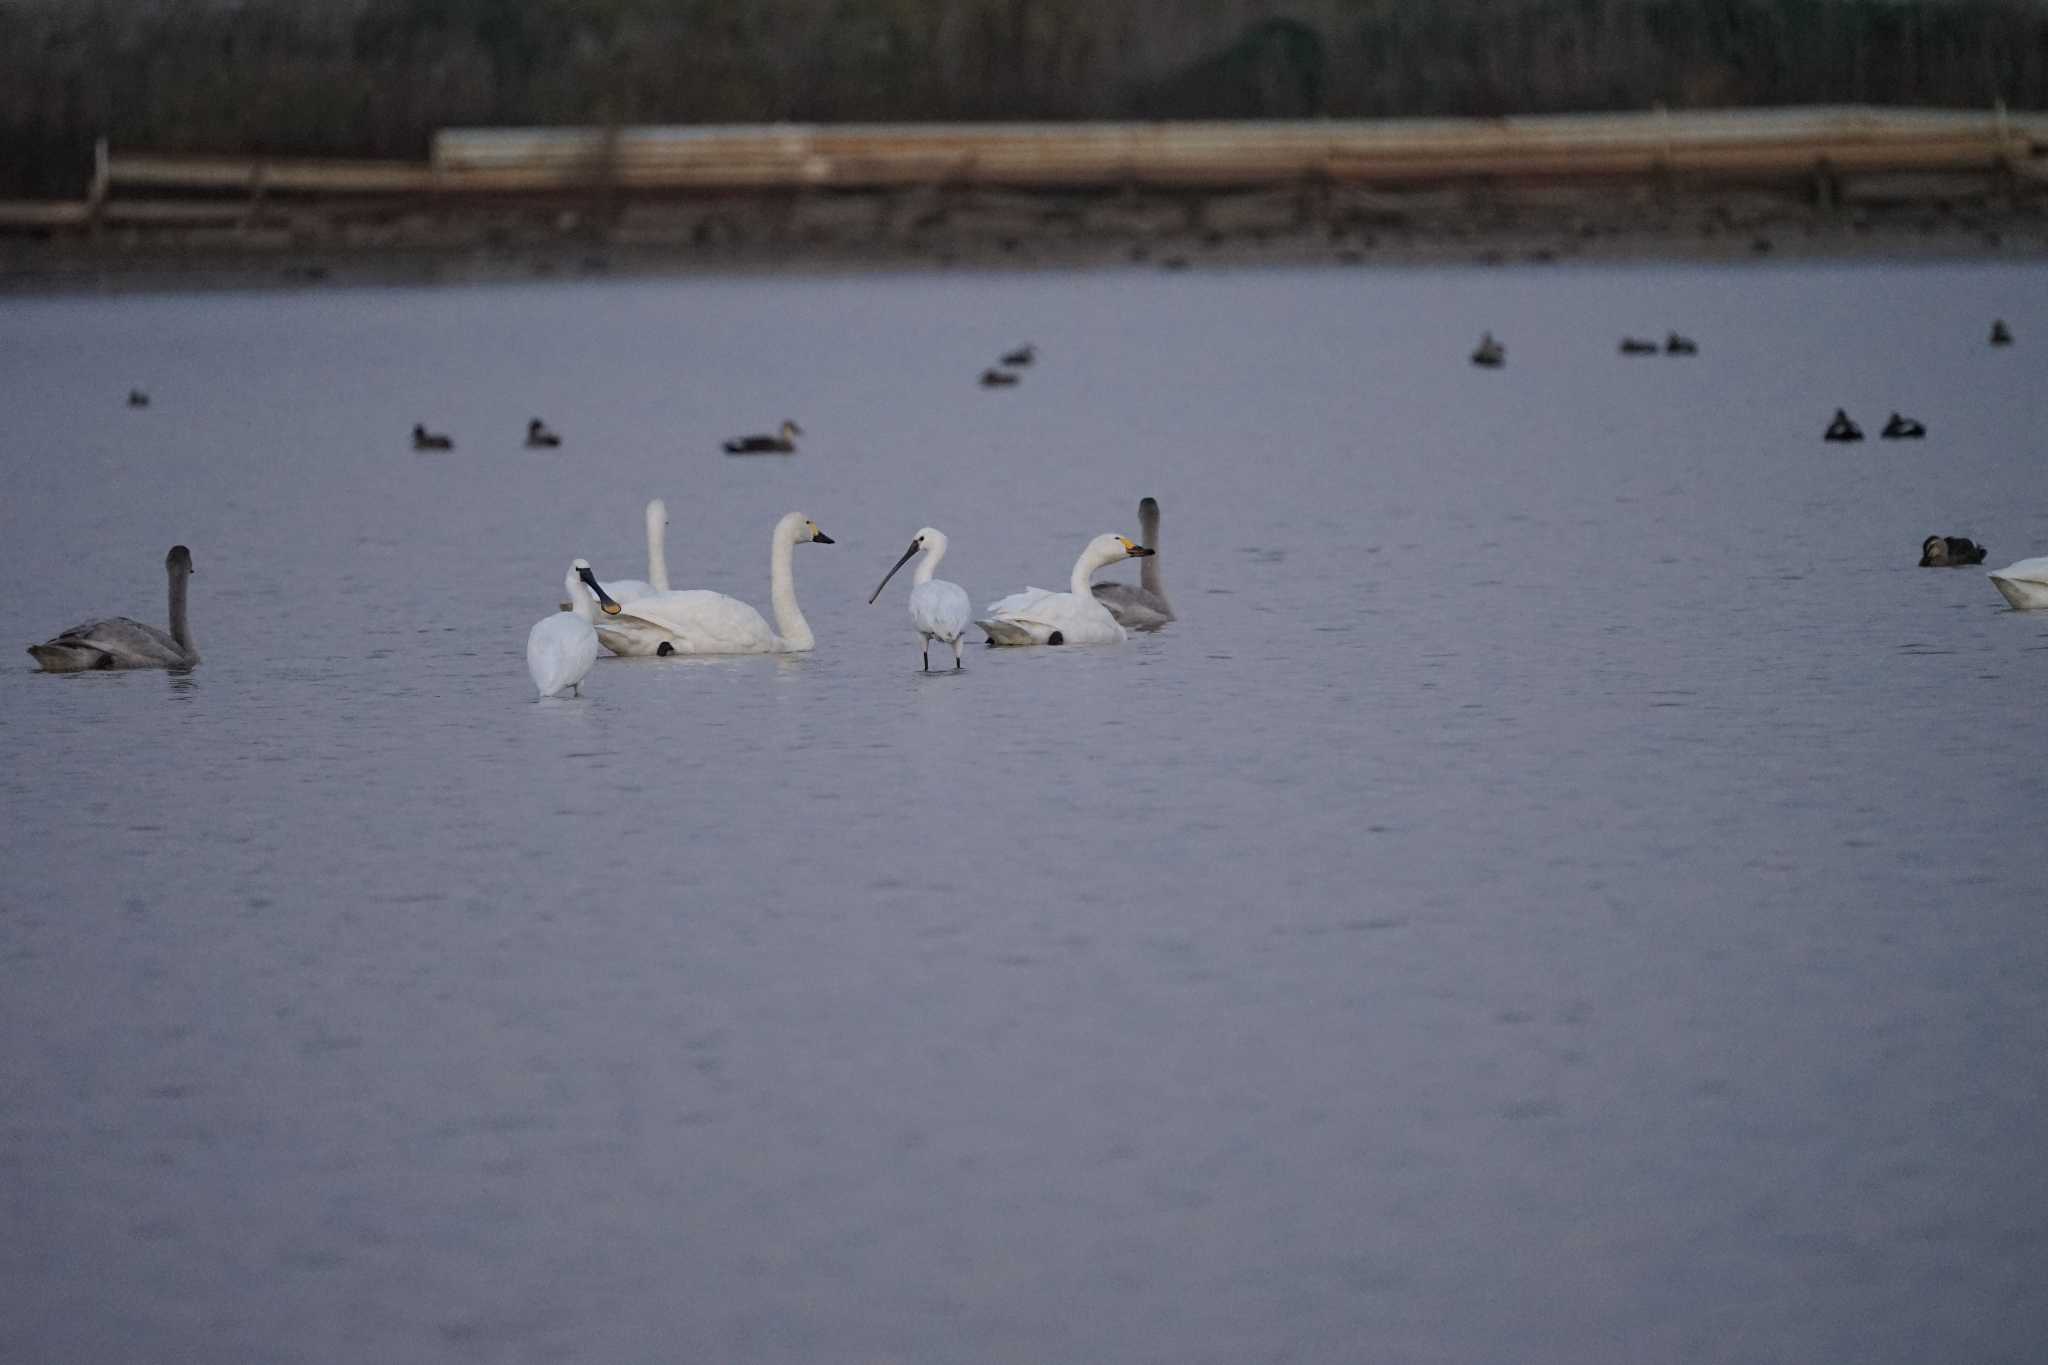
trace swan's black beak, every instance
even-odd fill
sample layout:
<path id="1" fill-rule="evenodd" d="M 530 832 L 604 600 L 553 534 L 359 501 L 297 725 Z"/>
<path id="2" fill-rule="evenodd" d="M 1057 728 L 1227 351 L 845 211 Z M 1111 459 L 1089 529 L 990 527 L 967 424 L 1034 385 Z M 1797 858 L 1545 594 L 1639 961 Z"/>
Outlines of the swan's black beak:
<path id="1" fill-rule="evenodd" d="M 604 613 L 613 617 L 621 614 L 622 608 L 615 600 L 611 599 L 595 577 L 592 569 L 586 567 L 579 570 L 579 576 L 595 597 Z"/>
<path id="2" fill-rule="evenodd" d="M 869 604 L 873 604 L 887 583 L 900 568 L 919 552 L 922 547 L 916 540 L 910 546 L 888 572 L 869 599 Z"/>
<path id="3" fill-rule="evenodd" d="M 1154 555 L 1156 551 L 1147 547 L 1134 545 L 1128 551 L 1128 557 L 1145 557 Z"/>
<path id="4" fill-rule="evenodd" d="M 813 543 L 832 544 L 836 543 L 834 539 L 820 530 L 814 532 L 812 539 Z"/>

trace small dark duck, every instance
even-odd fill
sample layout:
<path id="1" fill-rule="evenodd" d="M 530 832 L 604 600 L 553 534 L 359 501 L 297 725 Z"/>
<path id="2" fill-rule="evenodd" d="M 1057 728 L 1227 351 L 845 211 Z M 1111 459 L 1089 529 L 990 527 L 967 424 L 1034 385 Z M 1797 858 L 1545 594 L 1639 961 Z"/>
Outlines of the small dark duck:
<path id="1" fill-rule="evenodd" d="M 1847 416 L 1844 410 L 1838 408 L 1824 435 L 1824 440 L 1832 442 L 1856 442 L 1864 439 L 1863 431 Z"/>
<path id="2" fill-rule="evenodd" d="M 1931 535 L 1924 542 L 1919 567 L 1960 567 L 1984 563 L 1988 550 L 1967 538 Z"/>
<path id="3" fill-rule="evenodd" d="M 148 407 L 151 401 L 148 393 L 139 389 L 131 389 L 128 394 L 127 405 L 133 408 Z"/>
<path id="4" fill-rule="evenodd" d="M 525 444 L 529 448 L 558 448 L 562 442 L 560 436 L 547 428 L 542 419 L 537 418 L 530 419 L 527 430 Z"/>
<path id="5" fill-rule="evenodd" d="M 454 449 L 454 443 L 451 437 L 444 434 L 429 432 L 422 424 L 416 423 L 412 430 L 412 446 L 417 451 L 448 451 Z"/>
<path id="6" fill-rule="evenodd" d="M 1632 355 L 1656 354 L 1659 349 L 1655 341 L 1649 339 L 1632 337 L 1624 337 L 1618 346 L 1621 354 Z"/>
<path id="7" fill-rule="evenodd" d="M 2001 319 L 1993 321 L 1989 337 L 1989 344 L 1993 346 L 2010 346 L 2013 342 L 2013 337 L 2005 322 Z"/>
<path id="8" fill-rule="evenodd" d="M 1491 332 L 1485 332 L 1470 358 L 1473 365 L 1488 368 L 1499 368 L 1504 364 L 1505 354 L 1504 346 L 1491 336 Z"/>
<path id="9" fill-rule="evenodd" d="M 724 441 L 723 449 L 729 454 L 793 453 L 797 449 L 793 438 L 804 433 L 795 421 L 784 419 L 776 435 L 752 435 Z"/>
<path id="10" fill-rule="evenodd" d="M 1698 348 L 1695 341 L 1675 332 L 1671 332 L 1667 336 L 1664 348 L 1666 355 L 1697 355 Z"/>
<path id="11" fill-rule="evenodd" d="M 1019 383 L 1019 376 L 1004 370 L 992 368 L 983 371 L 979 380 L 981 387 L 988 388 L 1014 386 Z"/>
<path id="12" fill-rule="evenodd" d="M 1035 347 L 1028 343 L 1002 356 L 1001 364 L 1007 367 L 1017 368 L 1031 365 L 1035 358 Z"/>
<path id="13" fill-rule="evenodd" d="M 1923 424 L 1917 420 L 1904 417 L 1894 410 L 1881 432 L 1881 437 L 1885 439 L 1919 439 L 1925 436 L 1926 430 Z"/>

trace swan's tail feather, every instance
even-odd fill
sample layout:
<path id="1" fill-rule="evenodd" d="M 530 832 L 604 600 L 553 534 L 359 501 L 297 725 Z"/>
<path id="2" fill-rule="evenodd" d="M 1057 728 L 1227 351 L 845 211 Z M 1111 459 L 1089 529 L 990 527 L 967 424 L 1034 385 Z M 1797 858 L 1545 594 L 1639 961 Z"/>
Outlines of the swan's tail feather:
<path id="1" fill-rule="evenodd" d="M 37 661 L 43 670 L 55 673 L 86 671 L 111 667 L 111 657 L 106 652 L 90 646 L 55 642 L 28 646 L 28 651 Z"/>
<path id="2" fill-rule="evenodd" d="M 1030 645 L 1042 643 L 1040 635 L 1024 624 L 997 618 L 976 620 L 977 625 L 985 631 L 991 644 L 1001 645 Z"/>

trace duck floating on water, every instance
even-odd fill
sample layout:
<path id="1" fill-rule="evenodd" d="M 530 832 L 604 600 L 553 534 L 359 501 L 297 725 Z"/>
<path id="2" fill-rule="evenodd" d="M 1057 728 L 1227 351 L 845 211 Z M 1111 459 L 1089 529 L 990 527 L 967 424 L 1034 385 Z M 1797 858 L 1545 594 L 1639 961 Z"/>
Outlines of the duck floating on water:
<path id="1" fill-rule="evenodd" d="M 2008 346 L 2013 344 L 2013 337 L 2007 325 L 2003 320 L 1994 320 L 1989 335 L 1989 345 L 1996 347 Z"/>
<path id="2" fill-rule="evenodd" d="M 722 447 L 729 454 L 743 454 L 792 453 L 796 452 L 795 437 L 804 434 L 800 426 L 792 420 L 784 419 L 776 435 L 751 435 L 727 440 Z"/>
<path id="3" fill-rule="evenodd" d="M 1619 353 L 1629 355 L 1656 354 L 1659 348 L 1654 340 L 1632 337 L 1624 337 L 1619 346 Z"/>
<path id="4" fill-rule="evenodd" d="M 1664 350 L 1667 355 L 1696 355 L 1698 348 L 1693 340 L 1675 332 L 1667 334 Z"/>
<path id="5" fill-rule="evenodd" d="M 1981 564 L 1986 559 L 1987 549 L 1967 538 L 1938 535 L 1930 535 L 1923 543 L 1919 567 L 1960 567 Z"/>
<path id="6" fill-rule="evenodd" d="M 2048 557 L 2036 557 L 2020 561 L 1987 575 L 2014 609 L 2025 610 L 2048 608 Z"/>
<path id="7" fill-rule="evenodd" d="M 1832 442 L 1855 442 L 1865 439 L 1862 430 L 1849 418 L 1844 410 L 1837 408 L 1834 417 L 1824 434 L 1824 440 Z"/>
<path id="8" fill-rule="evenodd" d="M 1477 366 L 1488 368 L 1499 368 L 1504 364 L 1505 354 L 1504 346 L 1493 337 L 1490 332 L 1485 332 L 1471 356 L 1471 363 Z"/>
<path id="9" fill-rule="evenodd" d="M 1001 356 L 1002 365 L 1015 368 L 1031 365 L 1035 359 L 1035 346 L 1029 343 L 1022 346 Z"/>
<path id="10" fill-rule="evenodd" d="M 148 407 L 151 400 L 148 393 L 139 389 L 130 389 L 127 398 L 127 405 L 132 408 Z"/>
<path id="11" fill-rule="evenodd" d="M 1924 438 L 1926 431 L 1924 425 L 1915 419 L 1906 418 L 1894 410 L 1881 433 L 1883 439 L 1917 439 Z"/>
<path id="12" fill-rule="evenodd" d="M 187 622 L 187 582 L 194 572 L 190 550 L 182 544 L 173 546 L 164 560 L 168 583 L 169 631 L 123 617 L 94 620 L 73 627 L 41 644 L 27 647 L 43 671 L 58 673 L 116 669 L 187 668 L 201 661 Z"/>
<path id="13" fill-rule="evenodd" d="M 528 448 L 558 448 L 561 444 L 561 439 L 559 435 L 548 428 L 540 418 L 534 417 L 528 422 L 525 444 Z"/>
<path id="14" fill-rule="evenodd" d="M 423 424 L 416 423 L 412 430 L 412 446 L 417 451 L 448 451 L 454 449 L 454 442 L 450 436 L 428 431 Z"/>
<path id="15" fill-rule="evenodd" d="M 996 368 L 984 369 L 979 379 L 980 386 L 987 388 L 1014 386 L 1019 383 L 1019 375 Z"/>

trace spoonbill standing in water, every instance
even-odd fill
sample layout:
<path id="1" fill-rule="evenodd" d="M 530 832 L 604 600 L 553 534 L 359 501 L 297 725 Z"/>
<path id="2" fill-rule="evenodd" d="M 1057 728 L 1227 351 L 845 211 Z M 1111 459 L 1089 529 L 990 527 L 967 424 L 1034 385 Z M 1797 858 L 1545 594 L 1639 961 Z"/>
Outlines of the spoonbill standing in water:
<path id="1" fill-rule="evenodd" d="M 923 527 L 908 548 L 888 572 L 868 601 L 872 604 L 896 572 L 921 550 L 924 555 L 914 573 L 908 608 L 914 627 L 922 638 L 924 671 L 929 671 L 929 643 L 935 638 L 953 646 L 956 672 L 964 667 L 961 655 L 962 636 L 973 620 L 970 601 L 965 590 L 953 582 L 935 579 L 933 575 L 948 546 L 948 538 L 936 528 Z"/>
<path id="2" fill-rule="evenodd" d="M 530 675 L 542 700 L 568 692 L 580 697 L 580 685 L 595 663 L 599 646 L 595 629 L 595 604 L 601 604 L 605 614 L 616 615 L 622 608 L 603 590 L 586 559 L 577 558 L 563 581 L 573 607 L 571 613 L 553 612 L 532 627 L 526 648 Z"/>
<path id="3" fill-rule="evenodd" d="M 1061 593 L 1031 587 L 989 605 L 986 616 L 975 623 L 987 632 L 990 644 L 1005 645 L 1118 644 L 1126 639 L 1125 629 L 1091 593 L 1089 579 L 1096 570 L 1126 558 L 1151 556 L 1154 551 L 1120 535 L 1109 533 L 1091 539 L 1073 566 L 1069 592 Z"/>
<path id="4" fill-rule="evenodd" d="M 727 595 L 702 589 L 656 593 L 633 601 L 617 623 L 607 625 L 607 634 L 619 634 L 621 643 L 605 642 L 614 652 L 634 654 L 739 654 L 804 652 L 813 649 L 814 637 L 798 606 L 793 584 L 792 549 L 799 542 L 834 544 L 804 513 L 790 512 L 778 520 L 771 539 L 771 600 L 776 622 L 773 629 L 754 607 Z"/>

